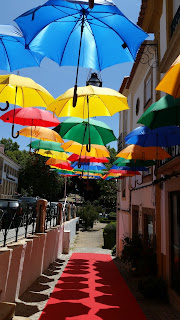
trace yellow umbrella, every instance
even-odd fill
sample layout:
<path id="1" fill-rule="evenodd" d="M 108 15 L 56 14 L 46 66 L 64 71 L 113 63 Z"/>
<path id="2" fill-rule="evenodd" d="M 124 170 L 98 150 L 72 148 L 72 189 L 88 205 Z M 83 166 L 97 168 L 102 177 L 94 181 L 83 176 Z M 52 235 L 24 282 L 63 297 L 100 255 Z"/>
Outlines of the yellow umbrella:
<path id="1" fill-rule="evenodd" d="M 45 127 L 33 126 L 29 126 L 24 128 L 19 131 L 19 134 L 26 137 L 34 138 L 42 140 L 53 141 L 61 143 L 65 143 L 64 142 L 60 135 L 56 132 L 55 131 Z"/>
<path id="2" fill-rule="evenodd" d="M 10 104 L 14 104 L 19 106 L 22 107 L 46 107 L 55 100 L 54 99 L 53 97 L 46 89 L 35 82 L 30 78 L 20 76 L 12 74 L 9 75 L 0 75 L 0 102 L 5 103 L 6 101 L 10 103 Z"/>
<path id="3" fill-rule="evenodd" d="M 166 158 L 170 158 L 171 157 L 166 151 L 159 147 L 142 147 L 138 145 L 132 145 L 134 144 L 130 145 L 121 151 L 115 156 L 117 157 L 121 157 L 125 159 L 129 159 L 148 160 L 162 160 Z"/>
<path id="4" fill-rule="evenodd" d="M 180 55 L 179 55 L 163 78 L 162 79 L 156 88 L 156 90 L 162 91 L 167 93 L 171 95 L 175 98 L 180 98 Z"/>
<path id="5" fill-rule="evenodd" d="M 69 152 L 74 153 L 78 155 L 85 156 L 89 156 L 98 158 L 105 157 L 110 157 L 109 151 L 108 151 L 106 147 L 102 145 L 97 145 L 93 144 L 92 143 L 90 152 L 87 151 L 86 146 L 87 145 L 82 145 L 76 142 L 72 141 L 69 141 L 60 146 L 67 152 Z"/>
<path id="6" fill-rule="evenodd" d="M 74 109 L 73 104 L 74 88 L 67 90 L 64 94 L 60 96 L 47 107 L 47 110 L 49 110 L 56 114 L 59 117 L 66 117 L 70 116 L 75 117 L 79 117 L 85 119 L 89 117 L 100 116 L 111 116 L 118 112 L 129 108 L 127 102 L 127 98 L 118 92 L 112 89 L 107 88 L 103 88 L 89 85 L 84 87 L 77 87 L 77 93 L 78 97 L 76 106 Z"/>
<path id="7" fill-rule="evenodd" d="M 45 157 L 48 157 L 61 160 L 67 160 L 67 159 L 69 155 L 68 156 L 65 152 L 61 152 L 50 150 L 48 150 L 40 149 L 36 151 L 36 154 L 39 154 Z"/>

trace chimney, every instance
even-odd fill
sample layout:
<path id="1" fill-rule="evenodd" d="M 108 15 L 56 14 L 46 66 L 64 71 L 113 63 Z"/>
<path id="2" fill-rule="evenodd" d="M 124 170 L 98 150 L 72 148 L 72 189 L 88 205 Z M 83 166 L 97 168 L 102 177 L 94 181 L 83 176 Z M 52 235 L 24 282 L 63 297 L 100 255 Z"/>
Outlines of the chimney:
<path id="1" fill-rule="evenodd" d="M 0 144 L 0 152 L 4 154 L 4 144 Z"/>

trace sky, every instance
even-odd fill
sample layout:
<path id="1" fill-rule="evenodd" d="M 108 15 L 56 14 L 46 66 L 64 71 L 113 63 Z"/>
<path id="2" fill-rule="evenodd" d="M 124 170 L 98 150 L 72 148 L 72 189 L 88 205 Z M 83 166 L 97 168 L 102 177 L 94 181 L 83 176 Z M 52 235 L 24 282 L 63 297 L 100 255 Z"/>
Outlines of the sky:
<path id="1" fill-rule="evenodd" d="M 53 61 L 45 57 L 39 67 L 35 67 L 20 69 L 19 71 L 19 75 L 32 78 L 36 82 L 44 87 L 56 98 L 70 88 L 74 86 L 76 73 L 76 67 L 60 67 Z M 10 24 L 17 25 L 13 20 L 28 10 L 43 4 L 47 1 L 41 0 L 7 0 L 5 1 L 1 1 L 0 8 L 0 24 Z M 102 78 L 103 87 L 107 87 L 119 91 L 123 78 L 129 75 L 133 64 L 132 62 L 127 62 L 104 69 L 100 74 L 101 80 Z M 141 4 L 141 0 L 114 0 L 115 3 L 119 8 L 129 19 L 135 23 L 137 23 Z M 0 120 L 0 138 L 11 138 L 20 145 L 21 150 L 25 149 L 28 150 L 27 146 L 30 138 L 26 138 L 20 135 L 17 140 L 11 137 L 11 125 Z M 116 137 L 118 138 L 119 132 L 119 114 L 117 113 L 111 117 L 97 117 L 96 119 L 104 122 L 112 128 Z M 85 68 L 80 68 L 78 82 L 78 86 L 82 86 L 86 85 L 86 80 L 88 79 L 90 70 Z M 109 145 L 117 150 L 117 142 L 113 142 Z M 15 124 L 15 131 L 23 128 L 23 127 Z M 0 74 L 7 74 L 9 73 L 0 69 Z M 58 118 L 61 122 L 66 118 Z M 0 110 L 0 116 L 4 113 Z M 15 70 L 13 73 L 18 74 Z"/>

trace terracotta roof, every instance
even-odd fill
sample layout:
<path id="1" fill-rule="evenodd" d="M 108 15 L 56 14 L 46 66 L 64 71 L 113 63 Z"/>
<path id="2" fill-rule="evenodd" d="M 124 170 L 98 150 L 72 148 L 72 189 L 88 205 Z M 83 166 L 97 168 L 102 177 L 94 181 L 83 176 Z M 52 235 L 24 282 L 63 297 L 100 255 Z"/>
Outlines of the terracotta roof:
<path id="1" fill-rule="evenodd" d="M 139 27 L 142 27 L 143 22 L 145 14 L 145 12 L 147 8 L 148 0 L 142 0 L 141 8 L 140 11 L 137 24 Z"/>

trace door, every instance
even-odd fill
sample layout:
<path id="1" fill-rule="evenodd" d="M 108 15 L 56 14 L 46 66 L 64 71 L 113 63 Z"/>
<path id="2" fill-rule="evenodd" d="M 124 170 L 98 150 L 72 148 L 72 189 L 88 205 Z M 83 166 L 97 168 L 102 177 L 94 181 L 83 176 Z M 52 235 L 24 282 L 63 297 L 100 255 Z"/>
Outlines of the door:
<path id="1" fill-rule="evenodd" d="M 132 214 L 132 236 L 137 236 L 138 234 L 138 224 L 139 214 L 139 210 L 137 209 L 133 209 Z"/>
<path id="2" fill-rule="evenodd" d="M 171 194 L 171 210 L 170 214 L 171 224 L 171 279 L 172 287 L 180 296 L 180 192 L 174 192 L 172 193 Z"/>

